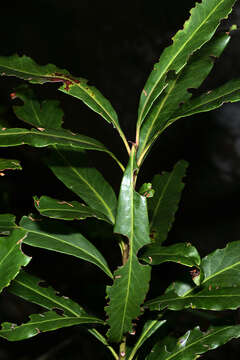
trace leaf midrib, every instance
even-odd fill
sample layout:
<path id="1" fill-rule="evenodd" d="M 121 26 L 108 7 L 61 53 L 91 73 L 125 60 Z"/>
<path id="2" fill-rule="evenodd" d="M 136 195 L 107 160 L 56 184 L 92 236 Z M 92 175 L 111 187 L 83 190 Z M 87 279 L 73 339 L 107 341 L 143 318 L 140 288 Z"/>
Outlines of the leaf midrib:
<path id="1" fill-rule="evenodd" d="M 37 78 L 43 78 L 50 81 L 51 83 L 51 79 L 57 78 L 63 80 L 60 82 L 69 81 L 74 82 L 74 84 L 69 85 L 72 86 L 76 85 L 88 95 L 91 99 L 95 101 L 98 106 L 104 111 L 109 118 L 111 123 L 112 121 L 118 129 L 119 128 L 118 123 L 118 121 L 113 118 L 106 109 L 102 106 L 101 102 L 99 103 L 96 99 L 96 97 L 92 96 L 91 95 L 85 88 L 80 86 L 80 83 L 75 83 L 74 80 L 67 76 L 54 76 L 51 74 L 43 74 L 43 75 L 32 72 L 30 72 L 30 73 L 24 70 L 20 69 L 15 69 L 15 68 L 0 64 L 0 67 L 4 67 L 11 71 L 16 71 L 16 72 L 25 74 L 31 76 L 31 77 L 34 76 Z"/>
<path id="2" fill-rule="evenodd" d="M 190 116 L 191 114 L 191 112 L 196 110 L 197 109 L 202 107 L 203 106 L 210 104 L 215 101 L 218 100 L 219 100 L 223 97 L 227 96 L 239 90 L 240 88 L 240 84 L 239 86 L 234 89 L 234 90 L 232 89 L 224 93 L 223 95 L 219 96 L 216 95 L 216 96 L 210 99 L 205 99 L 208 100 L 200 103 L 201 104 L 197 104 L 194 106 L 190 107 L 190 105 L 189 104 L 189 109 L 186 109 L 186 110 L 182 115 L 178 116 L 175 118 L 171 119 L 171 122 L 175 121 L 182 117 L 186 116 Z M 207 93 L 200 96 L 201 98 L 201 96 L 205 98 L 207 94 Z M 193 101 L 195 102 L 198 98 L 195 99 L 190 101 L 190 102 Z M 190 112 L 190 115 L 189 114 Z"/>
<path id="3" fill-rule="evenodd" d="M 95 188 L 91 186 L 92 185 L 88 183 L 84 177 L 82 177 L 80 173 L 73 167 L 71 165 L 65 157 L 64 157 L 60 151 L 56 149 L 57 153 L 58 151 L 59 156 L 63 158 L 64 160 L 72 170 L 77 176 L 78 177 L 83 181 L 96 196 L 103 205 L 107 211 L 108 212 L 110 221 L 114 224 L 115 222 L 115 218 L 110 208 L 104 200 L 100 195 L 95 189 Z"/>
<path id="4" fill-rule="evenodd" d="M 192 346 L 196 345 L 198 342 L 202 342 L 201 341 L 211 337 L 211 336 L 215 336 L 217 334 L 226 330 L 227 329 L 231 328 L 233 326 L 229 326 L 227 327 L 222 328 L 224 329 L 220 329 L 216 331 L 212 332 L 209 334 L 204 334 L 199 338 L 195 341 L 190 344 L 185 346 L 181 349 L 177 351 L 172 355 L 166 358 L 166 360 L 169 360 L 173 358 L 179 354 Z"/>
<path id="5" fill-rule="evenodd" d="M 29 289 L 39 295 L 46 298 L 47 299 L 53 302 L 63 309 L 67 310 L 77 317 L 80 317 L 81 315 L 73 311 L 72 308 L 67 307 L 66 305 L 61 305 L 63 304 L 57 301 L 58 300 L 53 299 L 49 296 L 48 296 L 40 291 L 39 291 L 35 288 L 34 288 L 27 284 L 17 279 L 15 279 L 14 282 L 18 283 L 22 286 L 28 289 Z M 49 309 L 49 308 L 44 305 L 40 305 L 43 307 Z M 52 307 L 51 310 L 53 310 Z"/>
<path id="6" fill-rule="evenodd" d="M 133 184 L 133 156 L 132 154 L 131 163 L 131 167 L 130 171 L 131 181 L 130 186 L 131 192 L 130 190 L 131 202 L 131 224 L 129 240 L 129 253 L 128 262 L 125 264 L 129 263 L 129 268 L 127 282 L 127 294 L 126 294 L 124 306 L 122 320 L 120 333 L 122 337 L 124 325 L 126 320 L 126 315 L 128 300 L 129 300 L 130 286 L 132 274 L 133 251 L 133 247 L 134 227 L 134 216 L 133 191 L 134 193 Z"/>
<path id="7" fill-rule="evenodd" d="M 163 99 L 160 105 L 156 114 L 151 123 L 150 127 L 149 127 L 143 143 L 141 146 L 143 148 L 143 152 L 144 150 L 145 146 L 147 143 L 150 135 L 155 123 L 156 122 L 158 117 L 166 102 L 169 97 L 174 89 L 178 79 L 180 75 L 180 73 L 177 78 L 174 81 L 171 87 L 169 88 L 167 93 Z"/>
<path id="8" fill-rule="evenodd" d="M 65 240 L 59 237 L 54 236 L 49 234 L 50 233 L 44 233 L 40 231 L 35 231 L 31 229 L 25 228 L 21 226 L 19 226 L 19 228 L 30 233 L 36 234 L 39 235 L 39 234 L 44 237 L 48 237 L 67 245 L 71 247 L 75 248 L 83 253 L 88 255 L 88 257 L 93 259 L 97 262 L 96 263 L 101 265 L 106 271 L 106 274 L 107 272 L 110 276 L 110 273 L 108 269 L 105 264 L 100 261 L 102 260 L 100 260 L 93 255 L 88 253 L 87 250 L 83 249 L 72 243 L 69 243 Z M 61 252 L 66 254 L 66 252 L 62 251 Z M 59 250 L 54 250 L 59 252 L 61 251 Z M 74 256 L 76 256 L 75 254 Z"/>
<path id="9" fill-rule="evenodd" d="M 44 131 L 38 131 L 34 129 L 34 131 L 29 130 L 18 132 L 10 132 L 8 133 L 0 132 L 0 136 L 12 136 L 17 135 L 34 134 L 34 135 L 47 137 L 58 138 L 74 142 L 76 141 L 78 143 L 85 143 L 91 146 L 93 146 L 97 148 L 102 149 L 102 151 L 107 151 L 107 149 L 105 149 L 103 145 L 101 148 L 100 144 L 96 144 L 93 142 L 88 141 L 85 139 L 79 139 L 75 137 L 74 138 L 65 136 L 66 135 L 58 135 L 50 134 Z"/>
<path id="10" fill-rule="evenodd" d="M 22 235 L 20 239 L 18 239 L 18 241 L 13 244 L 11 245 L 13 245 L 10 250 L 6 253 L 4 257 L 1 258 L 0 265 L 2 265 L 7 257 L 14 251 L 19 244 L 19 241 L 20 241 L 26 237 L 26 231 L 27 230 L 23 229 L 25 234 Z M 5 237 L 1 238 L 6 240 L 6 238 Z"/>
<path id="11" fill-rule="evenodd" d="M 196 299 L 196 300 L 200 298 L 208 298 L 231 297 L 231 298 L 233 297 L 240 298 L 240 294 L 229 294 L 231 295 L 225 294 L 213 294 L 215 295 L 210 294 L 208 295 L 196 295 L 178 296 L 173 298 L 165 299 L 161 300 L 161 299 L 156 300 L 150 303 L 150 302 L 145 305 L 150 306 L 152 306 L 160 304 L 169 303 L 172 301 L 183 301 L 183 303 L 185 299 Z M 190 304 L 189 305 L 190 307 Z"/>
<path id="12" fill-rule="evenodd" d="M 188 39 L 183 45 L 177 52 L 174 57 L 171 58 L 171 60 L 165 67 L 162 71 L 161 74 L 155 83 L 155 84 L 150 91 L 148 98 L 149 99 L 153 92 L 164 75 L 168 69 L 170 67 L 177 57 L 188 43 L 195 35 L 207 21 L 209 18 L 215 11 L 223 2 L 225 0 L 221 0 L 216 6 L 208 15 L 205 20 L 201 23 L 199 27 L 197 27 L 190 37 Z M 139 117 L 141 120 L 142 118 L 142 114 L 143 114 L 145 109 L 148 102 L 147 100 L 145 103 L 145 106 L 143 106 L 142 111 Z M 184 66 L 183 64 L 182 68 Z"/>
<path id="13" fill-rule="evenodd" d="M 13 332 L 13 331 L 23 327 L 31 327 L 39 324 L 40 325 L 45 324 L 43 323 L 48 323 L 52 322 L 56 323 L 58 321 L 64 321 L 66 322 L 70 320 L 75 320 L 79 319 L 84 320 L 90 320 L 88 321 L 95 320 L 94 323 L 103 323 L 103 321 L 99 319 L 92 317 L 88 316 L 90 317 L 85 316 L 83 317 L 71 317 L 64 315 L 59 318 L 47 319 L 47 320 L 31 322 L 27 323 L 24 323 L 16 327 L 12 330 L 13 329 L 2 329 L 0 330 L 0 334 L 3 333 Z M 42 332 L 45 330 L 39 330 Z"/>

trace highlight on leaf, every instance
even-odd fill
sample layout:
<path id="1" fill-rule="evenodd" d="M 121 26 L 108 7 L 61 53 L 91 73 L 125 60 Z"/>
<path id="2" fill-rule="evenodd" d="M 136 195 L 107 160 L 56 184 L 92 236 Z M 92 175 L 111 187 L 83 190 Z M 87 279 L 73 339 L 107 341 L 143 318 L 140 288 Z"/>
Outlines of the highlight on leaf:
<path id="1" fill-rule="evenodd" d="M 0 337 L 12 341 L 24 340 L 44 332 L 80 325 L 109 351 L 115 360 L 195 360 L 207 351 L 212 350 L 240 336 L 240 326 L 234 324 L 233 317 L 220 317 L 219 326 L 214 326 L 217 311 L 237 310 L 240 303 L 240 241 L 229 242 L 225 248 L 216 250 L 201 259 L 193 238 L 180 238 L 178 243 L 165 244 L 179 206 L 188 164 L 183 160 L 178 161 L 171 171 L 156 175 L 138 186 L 143 163 L 160 134 L 178 119 L 215 109 L 228 102 L 240 101 L 240 79 L 234 79 L 215 89 L 196 97 L 192 96 L 191 89 L 198 89 L 214 66 L 215 59 L 219 58 L 229 42 L 234 25 L 225 33 L 214 34 L 222 19 L 226 19 L 231 12 L 236 0 L 201 0 L 196 3 L 183 27 L 172 39 L 172 44 L 163 51 L 158 62 L 154 67 L 140 96 L 135 142 L 128 142 L 120 126 L 117 114 L 110 102 L 84 78 L 72 76 L 68 71 L 51 64 L 42 66 L 27 56 L 0 57 L 0 74 L 4 76 L 15 76 L 31 84 L 54 83 L 56 89 L 81 101 L 116 129 L 129 155 L 126 168 L 110 150 L 99 140 L 67 130 L 62 127 L 64 115 L 58 100 L 39 100 L 31 85 L 22 85 L 12 90 L 9 101 L 17 118 L 25 123 L 24 128 L 12 127 L 5 117 L 8 107 L 0 107 L 0 147 L 10 151 L 10 147 L 25 145 L 22 152 L 32 159 L 39 153 L 44 155 L 35 158 L 43 162 L 66 188 L 65 195 L 59 195 L 58 189 L 48 189 L 48 178 L 40 179 L 42 186 L 47 186 L 45 196 L 34 196 L 35 209 L 40 215 L 22 216 L 22 208 L 16 215 L 21 219 L 18 226 L 14 215 L 8 213 L 0 214 L 0 289 L 40 306 L 46 311 L 31 315 L 22 325 L 4 321 L 0 328 Z M 29 273 L 24 269 L 31 259 L 22 252 L 22 244 L 71 256 L 76 260 L 89 262 L 87 269 L 92 265 L 101 270 L 102 282 L 99 287 L 98 276 L 89 294 L 94 297 L 100 287 L 106 291 L 105 319 L 101 319 L 85 310 L 91 307 L 91 301 L 82 306 L 73 300 L 61 295 L 45 281 Z M 110 184 L 98 169 L 92 163 L 103 169 L 106 165 L 98 162 L 103 153 L 109 154 L 117 163 L 124 173 L 117 183 Z M 179 269 L 183 264 L 185 273 L 182 279 L 180 270 L 164 291 L 156 297 L 158 283 L 166 276 L 164 263 Z M 17 155 L 4 155 L 0 160 L 0 177 L 10 170 L 22 169 Z M 206 332 L 197 327 L 188 329 L 188 315 L 199 323 L 199 317 L 205 318 L 210 326 Z M 7 190 L 12 185 L 3 181 L 2 203 L 7 205 L 8 197 Z M 109 260 L 98 249 L 98 240 L 104 243 Z M 180 338 L 175 337 L 176 322 L 182 334 Z M 73 288 L 82 289 L 82 284 L 75 282 Z M 30 155 L 29 146 L 39 148 Z M 111 182 L 115 180 L 111 168 L 109 173 Z M 184 330 L 181 330 L 181 317 L 184 317 Z M 155 273 L 150 288 L 151 270 Z M 152 172 L 148 170 L 142 178 L 149 176 Z M 113 229 L 113 233 L 111 238 L 108 231 Z M 79 119 L 88 125 L 87 119 Z M 157 283 L 154 277 L 158 271 Z M 96 328 L 101 324 L 100 333 Z M 76 297 L 84 295 L 81 291 Z"/>
<path id="2" fill-rule="evenodd" d="M 56 83 L 60 83 L 64 84 L 58 89 L 61 91 L 82 101 L 94 111 L 96 112 L 108 122 L 112 124 L 118 131 L 128 151 L 129 151 L 129 146 L 118 121 L 118 116 L 110 103 L 100 92 L 100 91 L 93 86 L 88 85 L 88 81 L 85 79 L 77 77 L 73 77 L 67 70 L 60 69 L 51 64 L 45 65 L 39 65 L 29 57 L 14 55 L 7 57 L 0 57 L 0 73 L 5 76 L 15 76 L 28 81 L 34 84 L 43 84 L 49 82 Z"/>

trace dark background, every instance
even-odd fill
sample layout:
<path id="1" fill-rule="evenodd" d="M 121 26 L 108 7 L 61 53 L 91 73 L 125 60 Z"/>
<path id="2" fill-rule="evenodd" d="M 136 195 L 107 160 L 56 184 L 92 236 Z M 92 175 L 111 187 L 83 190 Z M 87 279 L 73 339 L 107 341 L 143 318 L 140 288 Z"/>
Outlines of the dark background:
<path id="1" fill-rule="evenodd" d="M 139 95 L 150 72 L 165 46 L 171 44 L 171 38 L 189 16 L 189 11 L 196 1 L 188 0 L 163 2 L 154 0 L 142 1 L 132 0 L 127 2 L 59 0 L 23 1 L 2 2 L 0 6 L 1 12 L 0 32 L 1 36 L 1 55 L 27 54 L 40 64 L 53 63 L 59 67 L 68 69 L 73 75 L 87 78 L 109 99 L 119 115 L 121 125 L 129 141 L 133 141 Z M 144 166 L 139 182 L 150 181 L 154 174 L 170 169 L 180 159 L 186 159 L 190 164 L 180 208 L 167 243 L 188 241 L 195 245 L 203 256 L 217 248 L 224 247 L 228 241 L 239 240 L 240 226 L 239 204 L 240 196 L 240 104 L 228 104 L 216 111 L 181 120 L 168 129 L 155 146 Z M 46 280 L 63 294 L 71 297 L 90 311 L 100 316 L 105 302 L 105 284 L 109 281 L 95 267 L 73 258 L 45 251 L 24 247 L 26 253 L 34 256 L 28 268 L 34 274 Z M 34 211 L 32 195 L 46 195 L 65 200 L 72 200 L 76 197 L 62 185 L 42 164 L 39 150 L 26 147 L 1 150 L 0 155 L 21 160 L 23 171 L 9 173 L 1 179 L 0 208 L 2 213 L 11 212 L 19 217 Z M 108 355 L 96 341 L 79 327 L 75 327 L 41 335 L 32 339 L 13 344 L 0 339 L 0 360 L 93 359 L 107 359 Z M 102 119 L 80 102 L 56 91 L 56 85 L 45 85 L 44 87 L 34 86 L 40 98 L 56 98 L 60 100 L 65 113 L 65 127 L 101 140 L 126 163 L 126 154 L 115 130 Z M 238 31 L 233 34 L 232 41 L 199 91 L 209 90 L 240 74 L 240 36 Z M 118 247 L 111 240 L 111 229 L 99 222 L 100 230 L 96 228 L 96 222 L 89 220 L 82 224 L 77 224 L 84 235 L 91 229 L 91 239 L 103 253 L 113 268 L 119 263 Z M 0 321 L 26 322 L 29 313 L 39 311 L 37 307 L 4 292 L 0 300 Z M 155 268 L 150 296 L 159 295 L 173 279 L 179 278 L 189 270 L 170 264 Z M 90 153 L 90 160 L 104 175 L 116 191 L 120 183 L 120 173 L 116 165 L 103 154 Z M 21 81 L 2 77 L 0 81 L 1 104 L 5 106 L 2 117 L 14 123 L 15 119 L 11 109 L 10 94 Z M 235 359 L 240 350 L 239 341 L 233 341 L 216 351 L 205 354 L 202 359 Z M 174 324 L 177 335 L 181 335 L 188 327 L 203 321 L 187 313 L 177 315 L 178 322 Z M 239 1 L 228 21 L 221 22 L 220 30 L 227 31 L 232 23 L 240 24 L 240 8 Z M 230 319 L 238 323 L 238 312 L 226 312 L 221 315 L 223 319 Z"/>

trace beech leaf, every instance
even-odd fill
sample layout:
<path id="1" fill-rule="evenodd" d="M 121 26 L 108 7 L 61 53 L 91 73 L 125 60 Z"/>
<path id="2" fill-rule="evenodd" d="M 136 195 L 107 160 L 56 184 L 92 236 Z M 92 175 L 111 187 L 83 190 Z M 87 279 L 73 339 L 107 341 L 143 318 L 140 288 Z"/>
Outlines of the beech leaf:
<path id="1" fill-rule="evenodd" d="M 2 288 L 9 286 L 11 280 L 15 278 L 19 272 L 22 266 L 26 266 L 30 262 L 31 258 L 27 256 L 22 252 L 21 247 L 22 242 L 26 236 L 26 231 L 18 229 L 14 229 L 8 237 L 0 237 L 0 275 L 1 273 L 0 280 L 0 292 L 4 289 Z"/>
<path id="2" fill-rule="evenodd" d="M 114 231 L 127 237 L 128 241 L 128 255 L 125 264 L 114 272 L 114 282 L 112 286 L 108 286 L 107 290 L 107 294 L 110 300 L 109 304 L 106 308 L 107 315 L 109 317 L 107 321 L 110 327 L 108 334 L 110 341 L 116 342 L 120 342 L 124 333 L 132 330 L 132 320 L 136 318 L 140 313 L 140 306 L 143 302 L 149 287 L 150 275 L 150 267 L 139 263 L 137 256 L 139 249 L 150 241 L 149 235 L 148 220 L 146 198 L 135 192 L 133 183 L 134 172 L 136 168 L 135 157 L 135 148 L 133 147 L 131 153 L 130 159 L 122 180 L 119 197 L 116 222 Z"/>
<path id="3" fill-rule="evenodd" d="M 231 339 L 240 337 L 240 325 L 234 326 L 225 326 L 213 327 L 209 328 L 206 332 L 202 332 L 197 326 L 192 330 L 187 331 L 183 336 L 175 340 L 175 345 L 172 340 L 170 346 L 168 346 L 168 342 L 164 339 L 155 345 L 151 351 L 150 355 L 147 358 L 147 360 L 190 360 L 194 360 L 198 358 L 200 354 L 206 353 L 207 351 L 215 349 L 231 340 Z"/>

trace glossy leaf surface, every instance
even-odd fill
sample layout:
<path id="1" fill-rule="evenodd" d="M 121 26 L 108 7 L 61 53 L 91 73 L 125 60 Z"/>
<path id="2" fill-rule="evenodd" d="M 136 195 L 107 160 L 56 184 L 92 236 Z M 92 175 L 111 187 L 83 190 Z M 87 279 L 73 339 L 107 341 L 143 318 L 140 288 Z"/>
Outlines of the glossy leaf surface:
<path id="1" fill-rule="evenodd" d="M 0 74 L 8 76 L 15 76 L 35 84 L 43 84 L 47 82 L 57 83 L 55 82 L 63 83 L 59 90 L 64 92 L 81 100 L 93 110 L 100 114 L 107 121 L 112 123 L 115 127 L 119 127 L 117 115 L 110 103 L 96 88 L 87 84 L 87 80 L 71 76 L 68 71 L 58 68 L 54 65 L 50 64 L 42 66 L 37 64 L 30 58 L 26 56 L 20 56 L 14 55 L 7 57 L 0 57 Z"/>
<path id="2" fill-rule="evenodd" d="M 29 274 L 22 270 L 18 275 L 12 282 L 8 289 L 12 293 L 28 301 L 39 305 L 49 310 L 59 309 L 63 310 L 63 314 L 69 316 L 74 316 L 79 317 L 87 313 L 76 303 L 70 299 L 64 296 L 60 296 L 52 287 L 46 286 L 44 281 L 34 276 Z"/>
<path id="3" fill-rule="evenodd" d="M 134 357 L 139 348 L 143 345 L 145 341 L 153 335 L 166 321 L 166 320 L 150 320 L 146 322 L 143 328 L 142 332 L 137 341 L 129 357 L 128 356 L 128 360 L 132 360 Z"/>
<path id="4" fill-rule="evenodd" d="M 140 136 L 140 143 L 138 153 L 138 158 L 144 150 L 144 148 L 154 142 L 162 131 L 168 126 L 172 115 L 181 108 L 182 104 L 191 98 L 192 94 L 188 89 L 198 88 L 209 74 L 214 65 L 214 59 L 220 56 L 230 40 L 230 36 L 226 32 L 213 38 L 210 42 L 206 44 L 192 56 L 185 67 L 176 75 L 170 74 L 168 80 L 168 86 L 154 104 L 151 110 L 147 116 L 141 129 Z"/>
<path id="5" fill-rule="evenodd" d="M 182 117 L 190 116 L 197 113 L 210 111 L 220 107 L 225 103 L 231 102 L 235 102 L 240 101 L 240 79 L 234 79 L 214 90 L 208 92 L 187 102 L 175 113 L 173 115 L 173 120 L 170 122 L 173 122 Z"/>
<path id="6" fill-rule="evenodd" d="M 166 291 L 165 294 L 147 302 L 146 305 L 153 309 L 162 309 L 166 307 L 172 310 L 179 310 L 190 307 L 199 309 L 214 310 L 235 309 L 239 307 L 240 283 L 239 277 L 240 265 L 240 241 L 239 241 L 229 243 L 224 249 L 219 249 L 210 254 L 203 259 L 200 267 L 201 273 L 196 275 L 197 280 L 194 278 L 195 276 L 193 272 L 193 280 L 200 286 L 189 288 L 185 287 L 185 291 L 179 292 L 174 286 Z"/>
<path id="7" fill-rule="evenodd" d="M 182 180 L 185 175 L 187 164 L 185 161 L 179 161 L 175 166 L 171 173 L 165 172 L 161 175 L 155 175 L 152 182 L 155 192 L 153 197 L 148 202 L 150 218 L 150 230 L 152 234 L 152 237 L 156 243 L 161 244 L 166 240 L 169 231 L 174 220 L 174 216 L 177 210 L 181 195 L 181 193 L 184 187 Z"/>
<path id="8" fill-rule="evenodd" d="M 84 309 L 78 304 L 72 300 L 65 296 L 60 296 L 60 294 L 50 286 L 46 286 L 46 282 L 21 270 L 17 277 L 13 280 L 8 288 L 8 291 L 24 299 L 33 303 L 37 304 L 46 309 L 55 311 L 63 314 L 70 317 L 74 316 L 78 317 L 88 316 Z M 96 329 L 91 328 L 87 330 L 112 351 L 113 350 L 109 345 L 105 337 L 99 333 Z"/>
<path id="9" fill-rule="evenodd" d="M 23 242 L 29 245 L 62 253 L 74 256 L 81 259 L 88 261 L 94 264 L 104 271 L 108 276 L 113 277 L 104 258 L 94 245 L 89 242 L 86 238 L 75 230 L 59 221 L 38 219 L 34 219 L 30 217 L 25 216 L 21 219 L 20 224 L 21 228 L 28 232 Z"/>
<path id="10" fill-rule="evenodd" d="M 196 7 L 192 9 L 190 18 L 186 21 L 182 30 L 178 31 L 176 35 L 173 38 L 173 43 L 163 51 L 159 61 L 155 66 L 149 77 L 141 95 L 139 107 L 138 123 L 141 124 L 156 98 L 160 95 L 164 88 L 167 73 L 171 70 L 177 74 L 186 64 L 190 55 L 211 39 L 221 20 L 229 15 L 236 0 L 204 0 L 200 3 L 196 3 Z"/>
<path id="11" fill-rule="evenodd" d="M 96 140 L 83 135 L 78 135 L 74 134 L 67 130 L 63 129 L 53 129 L 55 130 L 41 128 L 28 130 L 23 128 L 13 128 L 0 131 L 0 147 L 6 147 L 22 145 L 27 144 L 36 147 L 44 147 L 53 145 L 68 146 L 71 148 L 103 151 L 111 154 L 109 150 L 102 144 Z"/>
<path id="12" fill-rule="evenodd" d="M 42 332 L 52 331 L 58 329 L 75 325 L 88 324 L 104 324 L 103 321 L 95 317 L 87 315 L 83 315 L 79 317 L 74 316 L 58 315 L 55 311 L 51 311 L 40 314 L 34 314 L 30 316 L 30 321 L 19 326 L 15 324 L 9 323 L 3 323 L 0 332 L 0 336 L 10 341 L 15 341 L 27 339 L 37 335 Z"/>
<path id="13" fill-rule="evenodd" d="M 14 98 L 20 98 L 24 104 L 22 105 L 13 106 L 16 116 L 21 120 L 37 128 L 37 129 L 43 133 L 41 134 L 35 130 L 30 131 L 26 129 L 12 129 L 5 134 L 2 134 L 2 143 L 6 146 L 12 146 L 21 145 L 25 143 L 30 145 L 39 147 L 43 146 L 56 145 L 78 149 L 94 150 L 99 151 L 103 151 L 109 154 L 118 164 L 124 170 L 122 165 L 111 151 L 110 151 L 100 142 L 92 138 L 82 135 L 76 134 L 62 128 L 63 116 L 63 112 L 59 106 L 59 102 L 54 100 L 48 100 L 41 102 L 37 99 L 32 89 L 25 85 L 20 87 L 13 94 Z M 12 130 L 18 131 L 19 133 L 12 133 Z M 0 139 L 0 147 L 1 145 L 1 137 Z"/>
<path id="14" fill-rule="evenodd" d="M 136 168 L 135 159 L 135 149 L 133 146 L 130 159 L 122 180 L 118 204 L 117 215 L 114 231 L 127 237 L 128 241 L 128 252 L 126 262 L 118 269 L 114 273 L 114 281 L 113 285 L 107 288 L 107 293 L 110 300 L 109 304 L 106 308 L 110 328 L 108 335 L 111 341 L 116 342 L 121 341 L 123 334 L 131 330 L 132 326 L 132 320 L 140 314 L 140 306 L 143 302 L 149 287 L 150 273 L 150 266 L 140 264 L 137 257 L 137 253 L 141 247 L 150 242 L 149 234 L 146 198 L 138 194 L 134 189 L 134 172 Z"/>
<path id="15" fill-rule="evenodd" d="M 235 286 L 240 287 L 240 275 L 239 277 L 240 269 L 240 241 L 235 241 L 227 244 L 225 248 L 217 250 L 203 258 L 201 266 L 203 277 L 201 284 L 205 287 L 209 286 L 216 287 L 228 287 Z"/>
<path id="16" fill-rule="evenodd" d="M 45 196 L 43 196 L 39 199 L 35 198 L 35 206 L 41 215 L 48 217 L 57 219 L 70 220 L 80 220 L 85 219 L 89 217 L 94 217 L 101 220 L 109 221 L 108 218 L 101 213 L 87 206 L 76 201 L 69 202 L 65 201 L 62 201 Z"/>
<path id="17" fill-rule="evenodd" d="M 175 244 L 168 246 L 161 246 L 158 244 L 152 243 L 154 244 L 147 245 L 143 250 L 143 254 L 141 255 L 141 259 L 148 263 L 152 265 L 157 265 L 166 262 L 174 262 L 191 267 L 195 266 L 199 266 L 201 262 L 200 256 L 196 248 L 189 243 L 181 243 Z"/>
<path id="18" fill-rule="evenodd" d="M 202 332 L 197 326 L 192 330 L 187 331 L 182 337 L 175 341 L 175 345 L 171 345 L 169 349 L 164 340 L 158 344 L 155 345 L 147 359 L 150 360 L 193 360 L 197 359 L 199 355 L 211 350 L 215 349 L 231 340 L 231 339 L 240 337 L 240 325 L 234 326 L 225 326 L 213 327 L 209 328 L 206 332 Z"/>
<path id="19" fill-rule="evenodd" d="M 0 237 L 0 275 L 1 273 L 0 280 L 0 293 L 3 288 L 8 286 L 10 284 L 11 280 L 15 278 L 19 272 L 22 266 L 26 266 L 29 262 L 31 258 L 27 256 L 22 252 L 21 248 L 21 244 L 26 235 L 26 231 L 18 229 L 16 229 L 7 237 Z"/>
<path id="20" fill-rule="evenodd" d="M 179 296 L 174 292 L 169 292 L 160 297 L 146 303 L 147 306 L 152 310 L 162 310 L 167 307 L 170 310 L 180 310 L 188 308 L 218 311 L 227 310 L 225 309 L 234 310 L 239 307 L 240 295 L 240 287 L 236 288 L 232 287 L 225 288 L 213 289 L 210 287 L 199 292 L 194 295 L 192 291 L 189 295 Z"/>
<path id="21" fill-rule="evenodd" d="M 116 196 L 110 184 L 106 181 L 98 170 L 89 166 L 89 162 L 84 153 L 70 151 L 72 152 L 65 151 L 58 148 L 46 159 L 46 162 L 57 178 L 62 181 L 65 185 L 82 199 L 93 209 L 97 210 L 106 216 L 111 223 L 115 223 L 115 215 L 117 203 Z"/>

